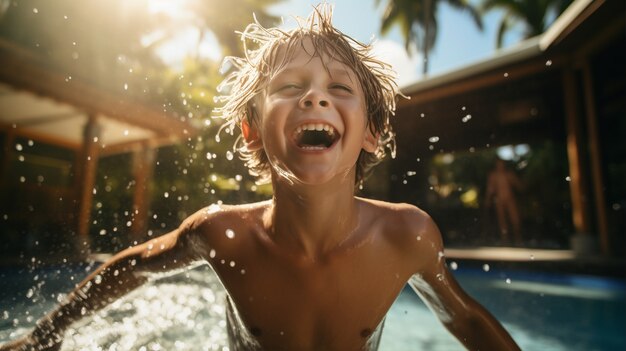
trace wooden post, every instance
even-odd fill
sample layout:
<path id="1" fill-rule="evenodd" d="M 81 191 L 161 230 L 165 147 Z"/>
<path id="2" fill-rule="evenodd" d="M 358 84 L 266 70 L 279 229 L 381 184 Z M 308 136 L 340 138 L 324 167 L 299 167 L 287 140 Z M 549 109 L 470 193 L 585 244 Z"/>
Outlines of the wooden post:
<path id="1" fill-rule="evenodd" d="M 155 150 L 147 144 L 142 144 L 141 148 L 133 153 L 133 173 L 135 182 L 133 198 L 133 220 L 131 230 L 131 241 L 143 242 L 147 233 L 147 225 L 148 213 L 150 206 L 150 182 L 154 168 Z"/>
<path id="2" fill-rule="evenodd" d="M 606 203 L 605 199 L 604 190 L 602 166 L 597 117 L 595 95 L 593 89 L 593 79 L 591 69 L 587 60 L 583 66 L 583 84 L 585 99 L 586 110 L 587 132 L 589 143 L 592 182 L 594 193 L 596 215 L 602 253 L 606 255 L 610 254 Z"/>
<path id="3" fill-rule="evenodd" d="M 97 168 L 101 129 L 97 122 L 97 118 L 90 115 L 84 128 L 82 145 L 77 162 L 78 206 L 77 231 L 78 237 L 80 244 L 89 247 L 89 232 L 91 212 L 94 189 L 95 179 Z"/>
<path id="4" fill-rule="evenodd" d="M 585 161 L 581 149 L 583 143 L 582 136 L 582 129 L 577 102 L 575 71 L 571 68 L 564 68 L 563 75 L 563 81 L 564 97 L 566 120 L 567 140 L 566 142 L 569 165 L 569 180 L 572 205 L 572 213 L 575 232 L 589 234 L 591 229 L 589 207 L 587 195 L 588 194 L 585 180 L 584 165 Z"/>
<path id="5" fill-rule="evenodd" d="M 3 156 L 2 163 L 0 166 L 0 187 L 8 186 L 8 176 L 11 163 L 13 158 L 15 147 L 15 134 L 12 129 L 7 129 L 4 142 L 3 149 Z"/>

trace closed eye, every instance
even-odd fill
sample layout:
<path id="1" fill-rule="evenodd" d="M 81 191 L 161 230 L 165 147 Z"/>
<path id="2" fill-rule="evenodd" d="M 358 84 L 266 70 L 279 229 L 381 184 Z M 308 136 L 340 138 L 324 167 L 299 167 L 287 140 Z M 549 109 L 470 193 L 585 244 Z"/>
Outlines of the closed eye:
<path id="1" fill-rule="evenodd" d="M 334 89 L 341 90 L 345 91 L 351 94 L 353 93 L 353 90 L 349 86 L 341 84 L 334 84 L 330 86 L 330 89 Z"/>
<path id="2" fill-rule="evenodd" d="M 298 85 L 294 84 L 286 84 L 282 86 L 278 89 L 280 90 L 297 89 L 301 88 Z"/>

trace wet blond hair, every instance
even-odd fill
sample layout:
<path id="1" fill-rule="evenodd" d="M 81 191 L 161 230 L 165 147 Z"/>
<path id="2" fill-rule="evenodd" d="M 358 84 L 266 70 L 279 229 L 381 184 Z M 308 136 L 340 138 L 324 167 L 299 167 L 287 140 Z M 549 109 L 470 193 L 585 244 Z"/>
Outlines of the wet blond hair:
<path id="1" fill-rule="evenodd" d="M 317 5 L 307 19 L 296 18 L 298 25 L 294 30 L 286 31 L 276 28 L 264 28 L 256 20 L 240 33 L 244 48 L 245 57 L 225 57 L 223 67 L 232 70 L 218 87 L 218 92 L 226 91 L 227 95 L 217 96 L 216 101 L 224 104 L 215 110 L 215 115 L 226 120 L 222 128 L 232 134 L 245 120 L 251 126 L 255 125 L 260 117 L 255 107 L 254 98 L 266 88 L 274 75 L 290 62 L 297 50 L 302 47 L 305 40 L 310 41 L 314 48 L 311 56 L 327 57 L 331 60 L 335 60 L 351 68 L 359 81 L 364 94 L 368 124 L 371 131 L 378 138 L 377 149 L 372 153 L 361 150 L 356 166 L 356 184 L 361 184 L 372 168 L 385 157 L 387 148 L 395 157 L 395 142 L 389 119 L 394 114 L 398 92 L 395 74 L 390 65 L 374 58 L 371 52 L 372 46 L 361 43 L 333 27 L 332 22 L 332 6 L 325 4 Z M 251 175 L 258 177 L 258 182 L 267 182 L 270 178 L 270 165 L 264 149 L 253 151 L 246 149 L 240 135 L 234 147 L 248 168 Z"/>

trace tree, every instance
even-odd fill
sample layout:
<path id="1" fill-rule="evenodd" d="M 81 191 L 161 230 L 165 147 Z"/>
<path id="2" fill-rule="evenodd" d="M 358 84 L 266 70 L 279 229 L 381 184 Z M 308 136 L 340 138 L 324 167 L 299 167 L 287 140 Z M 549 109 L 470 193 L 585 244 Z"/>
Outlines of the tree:
<path id="1" fill-rule="evenodd" d="M 527 39 L 542 34 L 549 26 L 554 18 L 558 17 L 572 2 L 572 0 L 483 0 L 480 6 L 481 13 L 497 9 L 504 11 L 504 13 L 498 28 L 496 43 L 497 49 L 502 47 L 504 35 L 520 23 L 523 27 L 523 39 Z"/>
<path id="2" fill-rule="evenodd" d="M 404 38 L 405 48 L 410 55 L 412 53 L 411 44 L 416 45 L 418 50 L 422 52 L 424 59 L 422 69 L 424 75 L 428 74 L 428 65 L 429 51 L 433 48 L 437 38 L 438 26 L 437 16 L 439 4 L 443 1 L 435 0 L 387 0 L 381 24 L 381 33 L 385 34 L 395 25 L 400 26 Z M 460 10 L 468 11 L 478 28 L 482 30 L 482 20 L 477 10 L 466 0 L 445 0 L 449 5 Z M 376 5 L 380 4 L 380 0 L 376 0 Z"/>

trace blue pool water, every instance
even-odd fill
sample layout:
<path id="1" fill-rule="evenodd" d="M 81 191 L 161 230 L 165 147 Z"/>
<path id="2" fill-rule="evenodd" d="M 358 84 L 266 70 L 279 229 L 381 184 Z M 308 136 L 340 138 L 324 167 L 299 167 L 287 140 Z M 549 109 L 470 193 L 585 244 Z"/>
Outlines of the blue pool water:
<path id="1" fill-rule="evenodd" d="M 623 280 L 584 276 L 540 273 L 524 271 L 465 267 L 461 264 L 455 265 L 459 267 L 453 271 L 462 286 L 498 318 L 524 350 L 586 350 L 626 350 L 626 285 Z M 149 283 L 67 332 L 62 350 L 227 350 L 225 328 L 224 293 L 219 283 L 208 267 L 204 266 L 179 275 Z M 85 266 L 0 270 L 0 341 L 7 340 L 28 330 L 41 315 L 52 308 L 62 296 L 94 266 Z M 446 331 L 410 288 L 406 288 L 398 298 L 388 315 L 381 345 L 381 351 L 424 350 L 463 350 L 459 343 Z"/>

